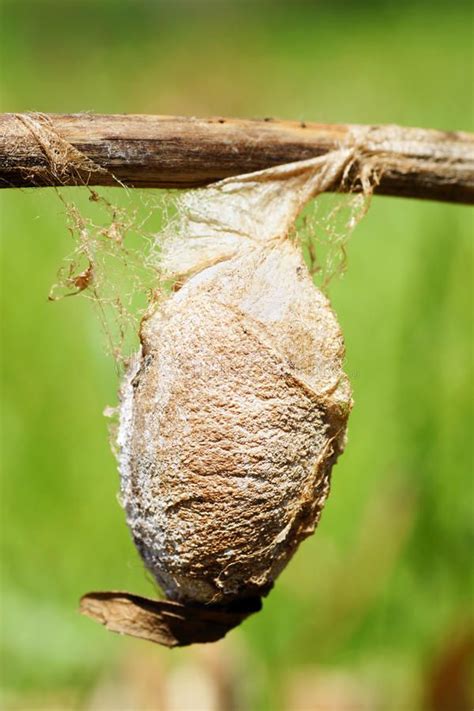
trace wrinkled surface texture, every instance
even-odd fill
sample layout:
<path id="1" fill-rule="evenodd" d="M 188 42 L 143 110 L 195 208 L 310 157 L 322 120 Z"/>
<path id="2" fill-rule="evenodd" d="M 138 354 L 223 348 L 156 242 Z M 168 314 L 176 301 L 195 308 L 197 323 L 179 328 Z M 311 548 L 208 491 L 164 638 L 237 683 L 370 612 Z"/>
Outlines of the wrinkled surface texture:
<path id="1" fill-rule="evenodd" d="M 288 226 L 282 218 L 283 237 L 274 232 L 258 243 L 247 229 L 245 238 L 220 231 L 223 253 L 208 255 L 208 234 L 204 253 L 191 223 L 187 222 L 188 239 L 198 244 L 194 269 L 182 288 L 143 319 L 141 332 L 142 350 L 130 368 L 122 388 L 121 422 L 119 436 L 122 500 L 134 539 L 146 565 L 169 598 L 185 602 L 219 603 L 266 593 L 301 541 L 313 532 L 329 491 L 331 467 L 344 446 L 346 423 L 351 406 L 350 386 L 341 368 L 344 352 L 342 334 L 326 297 L 314 287 L 297 245 L 287 238 Z"/>

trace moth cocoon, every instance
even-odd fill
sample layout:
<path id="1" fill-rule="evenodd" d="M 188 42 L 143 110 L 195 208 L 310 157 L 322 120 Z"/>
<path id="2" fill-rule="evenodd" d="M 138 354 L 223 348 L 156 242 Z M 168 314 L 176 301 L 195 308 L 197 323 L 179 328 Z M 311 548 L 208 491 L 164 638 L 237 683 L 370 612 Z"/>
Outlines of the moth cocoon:
<path id="1" fill-rule="evenodd" d="M 303 539 L 313 532 L 329 492 L 331 468 L 344 447 L 347 420 L 352 404 L 350 384 L 343 371 L 344 346 L 341 331 L 327 298 L 314 286 L 297 244 L 288 237 L 294 219 L 304 202 L 347 166 L 348 152 L 341 151 L 332 167 L 316 160 L 228 180 L 208 189 L 191 193 L 183 204 L 182 230 L 165 248 L 164 260 L 171 273 L 184 264 L 189 274 L 182 288 L 146 315 L 141 326 L 141 350 L 132 363 L 122 385 L 119 439 L 122 501 L 134 541 L 146 565 L 169 599 L 185 603 L 223 603 L 267 593 Z"/>

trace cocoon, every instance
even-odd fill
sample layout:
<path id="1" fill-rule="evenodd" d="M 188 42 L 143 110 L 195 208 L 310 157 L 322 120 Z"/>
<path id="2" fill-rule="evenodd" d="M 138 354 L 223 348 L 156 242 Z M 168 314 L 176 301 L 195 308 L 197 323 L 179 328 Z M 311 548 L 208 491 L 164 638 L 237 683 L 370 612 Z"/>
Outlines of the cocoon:
<path id="1" fill-rule="evenodd" d="M 327 298 L 314 286 L 297 244 L 291 237 L 292 223 L 305 202 L 343 172 L 350 159 L 349 151 L 339 151 L 331 163 L 317 159 L 235 178 L 186 196 L 180 206 L 181 225 L 164 245 L 163 262 L 169 274 L 181 273 L 182 287 L 148 312 L 141 324 L 141 349 L 130 366 L 122 385 L 118 444 L 121 479 L 121 497 L 133 539 L 145 563 L 169 599 L 184 603 L 222 604 L 266 594 L 303 539 L 314 531 L 329 492 L 331 468 L 344 447 L 347 420 L 352 404 L 350 386 L 343 370 L 344 347 L 341 331 Z"/>

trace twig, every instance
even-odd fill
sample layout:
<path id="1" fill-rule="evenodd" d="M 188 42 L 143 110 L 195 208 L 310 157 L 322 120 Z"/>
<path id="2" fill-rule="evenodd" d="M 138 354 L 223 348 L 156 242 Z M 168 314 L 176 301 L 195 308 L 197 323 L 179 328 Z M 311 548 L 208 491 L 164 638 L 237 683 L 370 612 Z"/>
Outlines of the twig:
<path id="1" fill-rule="evenodd" d="M 474 204 L 474 135 L 466 132 L 450 132 L 393 126 L 329 125 L 288 121 L 211 118 L 205 119 L 144 115 L 46 114 L 0 114 L 0 187 L 36 187 L 56 185 L 125 185 L 144 188 L 185 188 L 203 185 L 230 176 L 321 155 L 343 146 L 357 146 L 359 159 L 353 167 L 352 176 L 363 176 L 366 168 L 379 179 L 375 193 Z M 343 185 L 334 185 L 333 189 L 354 189 L 354 182 L 349 180 Z"/>

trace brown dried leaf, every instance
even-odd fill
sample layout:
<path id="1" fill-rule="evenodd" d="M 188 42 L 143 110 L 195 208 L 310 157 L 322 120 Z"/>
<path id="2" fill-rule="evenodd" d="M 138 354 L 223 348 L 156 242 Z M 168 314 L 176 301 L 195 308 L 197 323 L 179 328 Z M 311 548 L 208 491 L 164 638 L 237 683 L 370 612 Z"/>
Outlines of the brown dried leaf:
<path id="1" fill-rule="evenodd" d="M 186 605 L 168 600 L 154 600 L 124 592 L 93 592 L 83 596 L 80 601 L 80 612 L 102 624 L 112 631 L 148 640 L 167 647 L 185 646 L 195 643 L 204 643 L 217 641 L 242 622 L 250 615 L 261 610 L 262 603 L 259 597 L 245 599 L 223 606 Z"/>
<path id="2" fill-rule="evenodd" d="M 92 281 L 93 277 L 93 266 L 90 261 L 88 266 L 85 270 L 80 273 L 76 275 L 71 275 L 69 279 L 69 283 L 73 286 L 77 288 L 77 292 L 73 293 L 79 293 L 89 287 Z"/>

